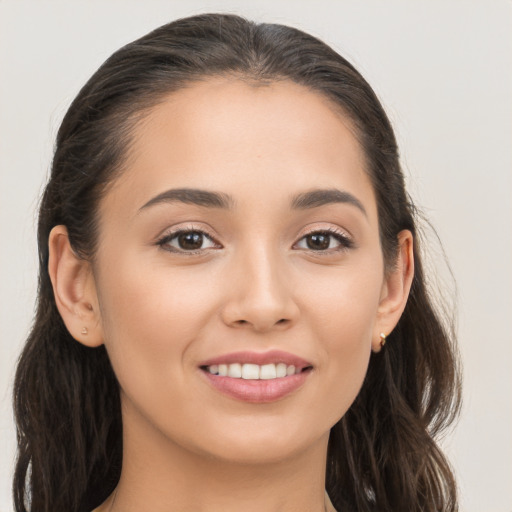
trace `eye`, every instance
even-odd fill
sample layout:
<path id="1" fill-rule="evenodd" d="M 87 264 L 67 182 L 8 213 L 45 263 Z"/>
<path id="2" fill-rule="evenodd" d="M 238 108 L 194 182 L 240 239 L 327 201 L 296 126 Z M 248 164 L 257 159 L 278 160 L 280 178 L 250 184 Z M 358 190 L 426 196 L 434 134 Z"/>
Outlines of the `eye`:
<path id="1" fill-rule="evenodd" d="M 333 230 L 321 230 L 309 233 L 300 239 L 295 246 L 300 249 L 310 250 L 318 252 L 325 251 L 329 251 L 344 250 L 353 247 L 353 242 L 346 234 Z"/>
<path id="2" fill-rule="evenodd" d="M 157 244 L 166 250 L 173 252 L 187 252 L 192 253 L 201 251 L 207 249 L 221 247 L 208 234 L 200 230 L 181 230 L 164 236 Z"/>

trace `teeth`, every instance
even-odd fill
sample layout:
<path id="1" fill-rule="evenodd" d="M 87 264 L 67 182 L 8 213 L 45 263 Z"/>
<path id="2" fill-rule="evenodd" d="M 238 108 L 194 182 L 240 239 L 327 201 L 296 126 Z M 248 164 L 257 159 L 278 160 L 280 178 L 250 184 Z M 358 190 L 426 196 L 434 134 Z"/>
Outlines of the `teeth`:
<path id="1" fill-rule="evenodd" d="M 226 364 L 212 365 L 207 367 L 207 371 L 213 375 L 226 376 L 233 378 L 240 378 L 250 380 L 269 380 L 293 375 L 301 372 L 301 368 L 297 368 L 293 365 L 287 365 L 284 363 L 262 365 L 234 363 L 232 364 Z"/>
<path id="2" fill-rule="evenodd" d="M 258 365 L 254 364 L 244 364 L 242 367 L 242 378 L 245 379 L 259 379 L 260 377 L 260 368 Z"/>
<path id="3" fill-rule="evenodd" d="M 260 369 L 260 379 L 264 380 L 275 379 L 277 376 L 276 365 L 274 364 L 268 364 L 266 365 L 262 365 Z"/>
<path id="4" fill-rule="evenodd" d="M 276 377 L 279 378 L 285 377 L 287 374 L 287 365 L 283 363 L 280 363 L 276 365 Z"/>
<path id="5" fill-rule="evenodd" d="M 228 365 L 228 377 L 235 378 L 241 378 L 242 376 L 242 365 L 238 363 L 236 363 Z"/>

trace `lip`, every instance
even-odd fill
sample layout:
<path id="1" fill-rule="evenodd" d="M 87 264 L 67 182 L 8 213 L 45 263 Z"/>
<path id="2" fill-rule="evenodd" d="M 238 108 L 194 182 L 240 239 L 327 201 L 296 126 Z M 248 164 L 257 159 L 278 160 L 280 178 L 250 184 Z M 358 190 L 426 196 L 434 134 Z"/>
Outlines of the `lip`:
<path id="1" fill-rule="evenodd" d="M 309 369 L 291 376 L 267 380 L 247 380 L 240 378 L 233 378 L 214 375 L 202 369 L 202 373 L 213 387 L 218 391 L 230 397 L 241 401 L 253 403 L 270 403 L 284 398 L 300 388 L 311 373 Z"/>
<path id="2" fill-rule="evenodd" d="M 302 386 L 312 372 L 312 364 L 302 358 L 290 353 L 275 350 L 261 353 L 246 351 L 227 354 L 206 360 L 199 365 L 202 374 L 213 388 L 225 395 L 238 400 L 250 403 L 268 403 L 280 400 L 291 394 Z M 250 380 L 210 374 L 205 368 L 207 366 L 232 363 L 251 364 L 261 365 L 275 363 L 283 363 L 294 366 L 302 371 L 293 375 L 280 378 L 265 380 Z"/>

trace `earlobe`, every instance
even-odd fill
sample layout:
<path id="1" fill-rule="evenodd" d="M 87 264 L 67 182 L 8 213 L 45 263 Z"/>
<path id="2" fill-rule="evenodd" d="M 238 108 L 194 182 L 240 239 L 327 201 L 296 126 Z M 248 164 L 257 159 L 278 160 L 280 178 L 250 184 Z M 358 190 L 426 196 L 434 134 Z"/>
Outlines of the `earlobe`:
<path id="1" fill-rule="evenodd" d="M 56 304 L 60 314 L 70 334 L 78 341 L 86 346 L 95 347 L 103 344 L 103 334 L 101 325 L 95 283 L 89 262 L 75 254 L 70 244 L 66 226 L 60 225 L 53 228 L 49 237 L 49 262 L 48 269 L 53 288 Z"/>
<path id="2" fill-rule="evenodd" d="M 381 295 L 378 311 L 378 315 L 372 341 L 372 350 L 377 353 L 383 348 L 386 338 L 396 326 L 405 308 L 408 298 L 414 275 L 414 260 L 413 237 L 410 231 L 404 230 L 398 234 L 398 242 L 399 248 L 396 262 L 394 267 L 386 276 Z"/>

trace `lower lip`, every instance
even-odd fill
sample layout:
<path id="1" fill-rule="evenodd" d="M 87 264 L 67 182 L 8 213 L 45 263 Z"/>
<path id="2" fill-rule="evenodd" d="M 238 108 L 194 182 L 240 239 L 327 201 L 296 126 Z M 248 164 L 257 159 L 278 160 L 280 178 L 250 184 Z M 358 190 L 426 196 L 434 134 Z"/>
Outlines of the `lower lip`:
<path id="1" fill-rule="evenodd" d="M 311 372 L 310 368 L 298 374 L 280 378 L 265 380 L 250 380 L 214 375 L 202 369 L 202 371 L 214 388 L 226 395 L 241 401 L 253 403 L 267 403 L 279 400 L 289 395 L 301 387 Z"/>

